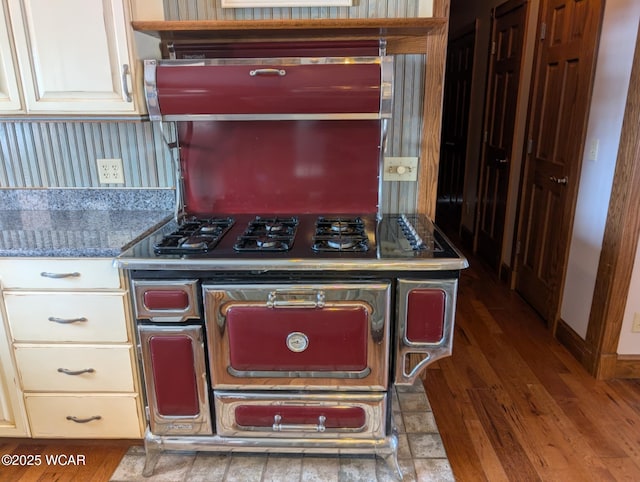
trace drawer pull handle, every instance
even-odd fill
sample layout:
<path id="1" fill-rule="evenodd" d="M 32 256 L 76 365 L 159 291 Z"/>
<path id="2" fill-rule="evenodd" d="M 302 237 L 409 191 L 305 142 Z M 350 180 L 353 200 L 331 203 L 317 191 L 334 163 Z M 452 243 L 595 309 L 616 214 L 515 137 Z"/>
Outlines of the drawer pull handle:
<path id="1" fill-rule="evenodd" d="M 282 417 L 277 413 L 274 417 L 274 422 L 272 427 L 273 431 L 277 432 L 290 431 L 306 431 L 325 432 L 326 429 L 325 425 L 326 417 L 321 414 L 318 418 L 318 425 L 306 424 L 281 424 Z"/>
<path id="2" fill-rule="evenodd" d="M 89 320 L 85 317 L 73 318 L 68 319 L 55 317 L 52 316 L 48 318 L 48 322 L 49 321 L 61 324 L 70 324 L 78 322 L 85 322 Z"/>
<path id="3" fill-rule="evenodd" d="M 70 278 L 80 277 L 81 273 L 78 272 L 62 273 L 42 272 L 41 271 L 40 276 L 53 279 L 57 279 Z"/>
<path id="4" fill-rule="evenodd" d="M 282 69 L 270 68 L 260 68 L 262 69 L 250 70 L 249 75 L 253 77 L 259 75 L 263 75 L 272 76 L 276 75 L 281 77 L 286 75 L 286 70 Z"/>
<path id="5" fill-rule="evenodd" d="M 103 418 L 102 417 L 98 415 L 83 419 L 78 418 L 74 416 L 67 416 L 66 419 L 70 421 L 72 421 L 76 423 L 87 423 L 96 420 L 100 420 Z"/>
<path id="6" fill-rule="evenodd" d="M 86 373 L 93 373 L 96 371 L 92 368 L 90 368 L 78 370 L 71 370 L 64 368 L 58 368 L 57 371 L 61 373 L 63 373 L 67 375 L 80 375 Z"/>

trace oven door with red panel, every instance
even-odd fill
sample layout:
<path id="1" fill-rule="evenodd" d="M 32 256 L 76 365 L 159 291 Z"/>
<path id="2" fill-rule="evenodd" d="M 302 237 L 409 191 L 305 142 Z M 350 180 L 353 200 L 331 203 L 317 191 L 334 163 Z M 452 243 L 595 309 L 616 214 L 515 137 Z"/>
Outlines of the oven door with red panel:
<path id="1" fill-rule="evenodd" d="M 201 314 L 197 280 L 132 280 L 131 284 L 134 295 L 134 310 L 136 318 L 143 369 L 150 429 L 155 435 L 186 434 L 212 434 L 212 426 L 208 392 L 204 327 Z"/>
<path id="2" fill-rule="evenodd" d="M 397 283 L 397 309 L 395 385 L 411 385 L 426 366 L 436 360 L 451 354 L 452 349 L 457 287 L 458 279 L 443 279 L 423 280 L 399 279 Z"/>
<path id="3" fill-rule="evenodd" d="M 203 289 L 208 337 L 209 358 L 214 389 L 283 390 L 287 389 L 346 390 L 386 390 L 388 383 L 388 357 L 390 322 L 390 283 L 331 284 L 288 285 L 284 284 L 256 285 L 204 285 Z"/>
<path id="4" fill-rule="evenodd" d="M 217 426 L 217 433 L 222 436 L 272 437 L 305 437 L 338 439 L 381 438 L 385 436 L 385 422 L 387 407 L 387 396 L 386 392 L 360 393 L 341 393 L 339 397 L 334 394 L 323 392 L 316 393 L 216 391 L 214 396 Z"/>

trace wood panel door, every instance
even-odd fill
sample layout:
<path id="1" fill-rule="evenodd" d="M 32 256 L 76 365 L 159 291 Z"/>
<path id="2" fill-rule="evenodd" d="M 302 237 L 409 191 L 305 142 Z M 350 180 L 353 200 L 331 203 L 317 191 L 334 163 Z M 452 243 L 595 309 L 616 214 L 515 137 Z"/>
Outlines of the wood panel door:
<path id="1" fill-rule="evenodd" d="M 470 98 L 474 55 L 476 29 L 475 23 L 466 28 L 449 43 L 447 55 L 446 77 L 443 104 L 443 120 L 436 213 L 436 220 L 441 227 L 458 231 L 461 222 L 463 193 L 465 170 Z"/>
<path id="2" fill-rule="evenodd" d="M 517 250 L 517 272 L 516 289 L 543 317 L 550 327 L 554 327 L 562 294 L 563 283 L 583 152 L 598 41 L 604 0 L 545 0 L 541 7 L 540 42 L 537 53 L 531 115 L 528 131 L 529 148 L 526 160 L 521 217 Z"/>
<path id="3" fill-rule="evenodd" d="M 485 108 L 483 153 L 481 163 L 476 237 L 476 250 L 495 270 L 499 272 L 502 250 L 514 134 L 522 55 L 526 26 L 527 2 L 523 0 L 511 0 L 499 6 L 493 11 L 491 50 Z"/>

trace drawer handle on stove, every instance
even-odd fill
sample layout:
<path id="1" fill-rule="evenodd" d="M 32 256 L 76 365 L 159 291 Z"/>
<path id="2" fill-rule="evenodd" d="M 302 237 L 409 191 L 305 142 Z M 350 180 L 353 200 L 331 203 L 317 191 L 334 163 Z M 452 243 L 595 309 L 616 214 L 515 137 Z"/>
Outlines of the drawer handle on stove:
<path id="1" fill-rule="evenodd" d="M 274 76 L 276 75 L 281 77 L 286 75 L 286 70 L 282 69 L 268 68 L 260 68 L 262 69 L 257 69 L 249 71 L 249 75 L 253 77 L 256 76 L 260 75 L 269 76 Z"/>
<path id="2" fill-rule="evenodd" d="M 74 416 L 67 416 L 66 419 L 70 421 L 72 421 L 76 423 L 87 423 L 96 420 L 100 420 L 103 418 L 99 415 L 98 415 L 83 419 L 78 418 Z"/>
<path id="3" fill-rule="evenodd" d="M 324 308 L 326 297 L 324 291 L 319 290 L 317 291 L 295 290 L 279 291 L 278 290 L 269 292 L 266 304 L 268 308 Z"/>
<path id="4" fill-rule="evenodd" d="M 325 425 L 326 417 L 321 414 L 318 418 L 318 425 L 306 424 L 281 424 L 282 417 L 277 413 L 274 417 L 274 423 L 272 427 L 273 431 L 277 432 L 288 431 L 304 431 L 325 432 L 326 428 Z"/>
<path id="5" fill-rule="evenodd" d="M 39 276 L 54 279 L 59 279 L 68 278 L 79 277 L 82 275 L 78 272 L 63 273 L 41 272 Z"/>
<path id="6" fill-rule="evenodd" d="M 77 370 L 71 370 L 64 368 L 58 368 L 57 371 L 68 375 L 80 375 L 86 373 L 93 373 L 96 371 L 92 368 Z"/>
<path id="7" fill-rule="evenodd" d="M 49 321 L 61 324 L 70 324 L 78 322 L 85 322 L 89 320 L 85 317 L 73 318 L 68 319 L 55 317 L 52 316 L 48 318 L 48 322 Z"/>

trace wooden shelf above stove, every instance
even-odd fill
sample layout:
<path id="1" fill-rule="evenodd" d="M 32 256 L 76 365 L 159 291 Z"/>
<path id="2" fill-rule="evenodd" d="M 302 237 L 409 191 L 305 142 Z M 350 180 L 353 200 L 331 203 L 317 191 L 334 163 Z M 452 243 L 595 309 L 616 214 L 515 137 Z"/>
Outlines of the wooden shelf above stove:
<path id="1" fill-rule="evenodd" d="M 164 42 L 199 41 L 228 42 L 265 40 L 276 41 L 316 40 L 377 39 L 383 38 L 387 40 L 389 54 L 408 53 L 425 53 L 427 49 L 427 40 L 430 36 L 446 34 L 448 18 L 378 18 L 356 19 L 303 19 L 211 21 L 207 20 L 191 21 L 132 21 L 134 30 L 157 37 Z"/>

